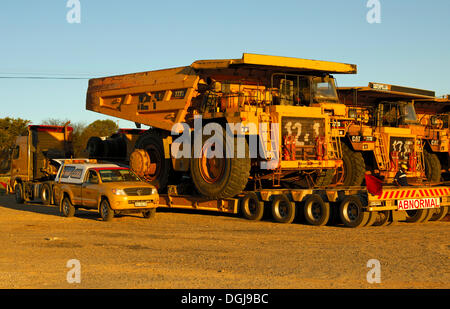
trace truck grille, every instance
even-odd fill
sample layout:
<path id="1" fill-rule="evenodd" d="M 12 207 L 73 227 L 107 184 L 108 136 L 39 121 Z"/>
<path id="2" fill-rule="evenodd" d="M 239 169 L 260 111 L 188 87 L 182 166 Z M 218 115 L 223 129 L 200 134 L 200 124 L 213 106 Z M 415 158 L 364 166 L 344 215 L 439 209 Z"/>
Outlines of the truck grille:
<path id="1" fill-rule="evenodd" d="M 152 191 L 152 188 L 145 187 L 143 188 L 130 188 L 124 189 L 125 193 L 129 196 L 138 196 L 147 195 L 151 195 Z"/>
<path id="2" fill-rule="evenodd" d="M 298 160 L 304 160 L 316 158 L 317 146 L 317 139 L 322 137 L 323 138 L 325 134 L 324 130 L 325 126 L 325 122 L 323 118 L 293 117 L 282 117 L 281 129 L 283 142 L 284 144 L 286 139 L 290 139 L 294 143 L 295 157 Z"/>

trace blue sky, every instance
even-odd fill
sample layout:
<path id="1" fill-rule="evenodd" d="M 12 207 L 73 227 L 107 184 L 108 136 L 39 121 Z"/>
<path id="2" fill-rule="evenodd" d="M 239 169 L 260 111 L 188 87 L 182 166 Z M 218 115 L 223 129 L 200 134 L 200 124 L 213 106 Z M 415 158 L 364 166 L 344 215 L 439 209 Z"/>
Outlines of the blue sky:
<path id="1" fill-rule="evenodd" d="M 450 28 L 450 0 L 421 1 L 415 0 L 381 0 L 381 24 L 367 23 L 367 0 L 354 0 L 338 1 L 332 0 L 310 1 L 303 0 L 269 1 L 263 0 L 217 1 L 209 0 L 173 1 L 131 0 L 81 0 L 81 24 L 69 24 L 66 19 L 68 11 L 67 0 L 30 1 L 26 0 L 1 0 L 0 5 L 0 76 L 64 76 L 95 77 L 188 65 L 198 59 L 240 58 L 244 52 L 353 63 L 358 65 L 358 74 L 349 76 L 336 75 L 339 86 L 365 85 L 373 81 L 433 90 L 439 95 L 450 93 L 450 42 L 448 35 Z M 29 118 L 35 125 L 48 118 L 66 119 L 87 124 L 98 119 L 113 119 L 85 110 L 85 97 L 88 80 L 62 80 L 0 79 L 0 117 Z M 133 127 L 131 123 L 121 120 L 120 127 Z"/>

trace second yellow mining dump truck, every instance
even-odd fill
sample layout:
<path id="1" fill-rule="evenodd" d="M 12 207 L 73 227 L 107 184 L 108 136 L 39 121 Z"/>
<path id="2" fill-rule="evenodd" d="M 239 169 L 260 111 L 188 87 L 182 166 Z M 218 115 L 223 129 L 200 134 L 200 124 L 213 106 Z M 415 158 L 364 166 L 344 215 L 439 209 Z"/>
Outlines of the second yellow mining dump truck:
<path id="1" fill-rule="evenodd" d="M 427 159 L 432 167 L 427 173 L 427 177 L 431 178 L 435 177 L 436 179 L 440 176 L 441 180 L 446 181 L 450 181 L 450 134 L 449 130 L 450 110 L 450 97 L 447 96 L 442 98 L 438 98 L 415 100 L 414 104 L 416 111 L 419 125 L 415 126 L 415 130 L 422 138 L 427 155 Z"/>
<path id="2" fill-rule="evenodd" d="M 358 163 L 353 166 L 362 166 L 369 170 L 379 170 L 380 174 L 388 180 L 392 180 L 402 164 L 406 164 L 407 168 L 406 173 L 408 178 L 416 182 L 426 181 L 437 182 L 441 181 L 441 171 L 436 149 L 430 147 L 433 143 L 430 133 L 436 132 L 424 124 L 425 117 L 417 114 L 415 109 L 421 101 L 424 107 L 426 102 L 435 101 L 435 93 L 431 91 L 379 83 L 370 83 L 365 87 L 343 87 L 338 89 L 341 102 L 349 106 L 347 124 L 347 138 L 344 142 L 348 145 L 347 149 L 352 152 L 353 159 Z M 448 161 L 448 146 L 443 148 L 442 160 Z M 448 142 L 445 128 L 442 128 L 440 138 Z M 431 114 L 438 109 L 432 105 L 426 111 Z"/>
<path id="3" fill-rule="evenodd" d="M 332 74 L 356 74 L 356 65 L 340 63 L 251 54 L 243 54 L 242 59 L 208 60 L 196 61 L 189 66 L 110 77 L 90 79 L 86 109 L 152 127 L 144 134 L 140 135 L 129 158 L 129 164 L 136 173 L 162 190 L 169 184 L 182 182 L 182 174 L 188 175 L 200 194 L 212 198 L 225 198 L 234 196 L 247 187 L 276 187 L 282 184 L 291 187 L 310 187 L 325 186 L 332 183 L 337 169 L 342 167 L 342 154 L 339 138 L 339 130 L 334 130 L 335 117 L 345 116 L 346 107 L 339 102 Z"/>

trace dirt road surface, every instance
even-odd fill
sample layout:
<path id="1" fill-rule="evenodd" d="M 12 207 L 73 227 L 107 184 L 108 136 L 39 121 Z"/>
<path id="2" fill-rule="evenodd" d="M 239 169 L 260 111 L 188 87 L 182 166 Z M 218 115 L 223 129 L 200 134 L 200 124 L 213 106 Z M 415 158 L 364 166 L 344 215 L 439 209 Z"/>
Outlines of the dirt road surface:
<path id="1" fill-rule="evenodd" d="M 352 229 L 339 226 L 313 227 L 299 222 L 287 225 L 272 222 L 268 219 L 260 222 L 251 222 L 234 215 L 229 215 L 190 211 L 160 210 L 154 219 L 145 219 L 138 215 L 120 216 L 109 222 L 102 222 L 95 212 L 79 211 L 74 218 L 61 217 L 56 207 L 33 204 L 17 205 L 12 196 L 0 196 L 0 288 L 69 288 L 90 288 L 223 289 L 257 289 L 400 288 L 450 288 L 450 263 L 449 222 L 432 222 L 421 224 L 399 223 L 393 226 Z M 77 259 L 80 263 L 81 283 L 67 283 L 67 273 L 74 269 L 67 265 L 67 261 Z M 375 269 L 366 263 L 372 259 L 377 259 L 381 264 L 380 275 L 381 283 L 368 283 L 367 274 Z"/>

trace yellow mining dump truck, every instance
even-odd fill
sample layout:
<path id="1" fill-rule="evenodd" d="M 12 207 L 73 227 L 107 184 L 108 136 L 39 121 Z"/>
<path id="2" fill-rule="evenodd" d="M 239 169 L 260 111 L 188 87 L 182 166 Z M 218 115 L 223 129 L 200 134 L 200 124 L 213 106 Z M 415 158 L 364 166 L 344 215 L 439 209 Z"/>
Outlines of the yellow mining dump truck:
<path id="1" fill-rule="evenodd" d="M 425 147 L 425 126 L 421 125 L 415 110 L 415 102 L 422 100 L 434 100 L 435 93 L 430 91 L 378 83 L 369 83 L 368 87 L 347 87 L 339 88 L 338 91 L 341 102 L 349 107 L 348 118 L 345 122 L 347 127 L 347 137 L 346 142 L 349 151 L 353 153 L 354 166 L 362 166 L 369 170 L 379 170 L 381 175 L 388 180 L 392 180 L 397 172 L 401 164 L 405 164 L 409 167 L 405 174 L 413 181 L 420 182 L 424 180 L 439 182 L 440 178 L 440 171 L 434 162 L 432 149 Z"/>
<path id="2" fill-rule="evenodd" d="M 183 174 L 188 175 L 200 194 L 212 198 L 223 198 L 235 196 L 247 186 L 261 187 L 276 187 L 284 183 L 294 187 L 309 187 L 330 185 L 336 169 L 342 167 L 342 156 L 339 139 L 339 130 L 334 129 L 334 117 L 345 116 L 345 106 L 339 103 L 334 80 L 330 74 L 356 74 L 356 66 L 350 64 L 251 54 L 244 54 L 241 59 L 195 61 L 190 66 L 110 77 L 90 79 L 86 109 L 152 127 L 146 133 L 141 135 L 134 146 L 136 150 L 130 155 L 129 162 L 134 171 L 162 190 L 170 183 L 179 183 Z"/>
<path id="3" fill-rule="evenodd" d="M 15 144 L 12 150 L 10 179 L 9 188 L 9 193 L 14 193 L 16 197 L 16 201 L 20 203 L 37 199 L 41 199 L 44 204 L 49 206 L 53 201 L 53 186 L 55 177 L 60 165 L 56 159 L 61 159 L 73 157 L 73 152 L 72 137 L 73 129 L 67 125 L 61 126 L 29 125 L 27 135 L 17 137 Z"/>
<path id="4" fill-rule="evenodd" d="M 418 100 L 414 101 L 415 106 L 418 119 L 420 125 L 414 128 L 418 135 L 422 136 L 427 155 L 426 160 L 429 160 L 429 165 L 432 167 L 426 176 L 431 179 L 438 180 L 439 175 L 441 175 L 441 180 L 446 181 L 450 180 L 450 144 L 449 120 L 450 116 L 450 97 L 447 96 L 443 98 L 438 98 Z"/>

